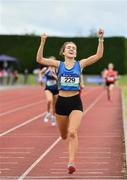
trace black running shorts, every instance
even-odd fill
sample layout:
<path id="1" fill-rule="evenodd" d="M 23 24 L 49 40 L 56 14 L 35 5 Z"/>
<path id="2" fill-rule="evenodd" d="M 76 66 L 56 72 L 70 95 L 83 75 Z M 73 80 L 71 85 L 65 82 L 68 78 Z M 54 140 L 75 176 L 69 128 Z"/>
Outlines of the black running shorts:
<path id="1" fill-rule="evenodd" d="M 78 110 L 83 111 L 83 107 L 81 99 L 79 94 L 74 96 L 68 97 L 66 97 L 58 96 L 55 107 L 56 114 L 62 115 L 69 116 L 72 111 L 74 110 Z"/>

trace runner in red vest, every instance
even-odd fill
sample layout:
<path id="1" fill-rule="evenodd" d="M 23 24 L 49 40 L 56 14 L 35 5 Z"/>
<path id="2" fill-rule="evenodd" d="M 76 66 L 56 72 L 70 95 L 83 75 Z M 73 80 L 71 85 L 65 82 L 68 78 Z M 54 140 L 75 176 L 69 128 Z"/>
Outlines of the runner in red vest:
<path id="1" fill-rule="evenodd" d="M 107 88 L 107 94 L 108 100 L 110 100 L 111 102 L 112 98 L 112 90 L 114 87 L 115 83 L 117 79 L 117 71 L 114 70 L 114 65 L 111 63 L 108 64 L 108 69 L 105 70 L 104 73 L 103 77 L 105 82 L 105 84 Z"/>

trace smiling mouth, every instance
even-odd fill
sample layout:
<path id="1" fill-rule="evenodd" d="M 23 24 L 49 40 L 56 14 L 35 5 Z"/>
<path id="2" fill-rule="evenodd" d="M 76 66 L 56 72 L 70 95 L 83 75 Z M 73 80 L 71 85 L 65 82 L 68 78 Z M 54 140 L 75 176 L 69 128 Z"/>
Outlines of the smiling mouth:
<path id="1" fill-rule="evenodd" d="M 71 53 L 71 55 L 75 53 L 73 52 L 69 52 L 70 55 Z"/>

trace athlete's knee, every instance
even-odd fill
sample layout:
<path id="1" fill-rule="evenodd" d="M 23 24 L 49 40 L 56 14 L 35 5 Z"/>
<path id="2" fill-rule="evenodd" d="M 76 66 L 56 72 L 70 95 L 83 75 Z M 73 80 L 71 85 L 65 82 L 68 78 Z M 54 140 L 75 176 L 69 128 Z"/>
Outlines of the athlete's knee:
<path id="1" fill-rule="evenodd" d="M 69 137 L 74 138 L 77 136 L 77 130 L 75 129 L 71 129 L 67 132 L 69 133 Z"/>
<path id="2" fill-rule="evenodd" d="M 53 102 L 52 99 L 48 99 L 48 103 L 51 104 Z"/>

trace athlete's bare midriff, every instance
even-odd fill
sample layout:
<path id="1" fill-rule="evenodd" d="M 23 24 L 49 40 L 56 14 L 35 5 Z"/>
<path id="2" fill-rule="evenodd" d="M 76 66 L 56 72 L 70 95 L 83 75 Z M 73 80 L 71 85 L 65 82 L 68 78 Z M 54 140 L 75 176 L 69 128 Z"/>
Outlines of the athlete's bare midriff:
<path id="1" fill-rule="evenodd" d="M 60 96 L 67 97 L 75 96 L 75 95 L 79 94 L 79 91 L 68 91 L 60 90 L 59 93 Z"/>

